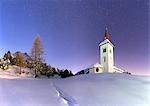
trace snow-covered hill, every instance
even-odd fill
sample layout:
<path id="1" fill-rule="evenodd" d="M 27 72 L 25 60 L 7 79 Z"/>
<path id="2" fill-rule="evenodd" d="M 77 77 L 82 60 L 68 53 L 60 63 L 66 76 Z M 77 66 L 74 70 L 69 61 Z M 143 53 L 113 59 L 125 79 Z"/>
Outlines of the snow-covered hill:
<path id="1" fill-rule="evenodd" d="M 19 75 L 20 69 L 18 66 L 9 66 L 9 69 L 5 70 L 0 69 L 0 78 L 14 79 L 17 78 L 29 78 L 33 77 L 33 74 L 32 74 L 30 69 L 28 68 L 21 68 L 22 73 L 20 74 Z"/>
<path id="2" fill-rule="evenodd" d="M 63 79 L 8 79 L 0 79 L 0 106 L 69 106 L 122 106 L 149 106 L 150 104 L 150 77 L 138 76 L 129 75 L 123 74 L 119 74 L 115 73 L 115 74 L 104 73 L 102 74 L 95 74 L 81 75 Z"/>
<path id="3" fill-rule="evenodd" d="M 67 106 L 62 100 L 61 98 L 57 96 L 57 91 L 55 89 L 51 80 L 47 80 L 43 79 L 42 80 L 38 79 L 0 79 L 0 106 Z"/>
<path id="4" fill-rule="evenodd" d="M 55 81 L 55 85 L 59 92 L 60 89 L 60 91 L 65 98 L 72 104 L 77 104 L 81 106 L 107 106 L 133 106 L 150 106 L 150 77 L 135 76 L 131 75 L 123 74 L 115 73 L 117 74 L 104 73 L 102 74 L 91 74 L 83 75 L 72 77 L 66 79 L 60 80 Z"/>

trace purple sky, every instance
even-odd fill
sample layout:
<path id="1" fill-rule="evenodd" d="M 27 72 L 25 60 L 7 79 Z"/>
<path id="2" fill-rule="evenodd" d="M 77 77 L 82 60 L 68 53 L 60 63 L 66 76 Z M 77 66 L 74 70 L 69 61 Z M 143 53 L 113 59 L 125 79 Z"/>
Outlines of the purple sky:
<path id="1" fill-rule="evenodd" d="M 32 44 L 36 34 L 40 34 L 45 52 L 44 56 L 47 63 L 55 67 L 71 69 L 74 73 L 89 66 L 99 61 L 99 53 L 98 44 L 103 40 L 105 32 L 105 26 L 107 26 L 109 31 L 111 40 L 115 46 L 115 65 L 132 73 L 137 74 L 150 74 L 150 55 L 149 48 L 150 50 L 150 45 L 149 41 L 150 37 L 149 16 L 149 9 L 150 5 L 149 0 L 0 0 L 0 57 L 9 50 L 12 52 L 19 51 L 26 52 L 30 52 Z"/>

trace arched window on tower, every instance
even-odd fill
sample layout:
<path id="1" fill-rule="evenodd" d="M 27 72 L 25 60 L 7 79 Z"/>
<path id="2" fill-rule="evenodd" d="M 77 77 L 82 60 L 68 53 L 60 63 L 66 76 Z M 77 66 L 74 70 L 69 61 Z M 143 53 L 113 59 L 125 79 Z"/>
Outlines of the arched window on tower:
<path id="1" fill-rule="evenodd" d="M 106 48 L 104 48 L 103 51 L 104 54 L 106 52 Z"/>
<path id="2" fill-rule="evenodd" d="M 105 63 L 106 61 L 106 57 L 104 55 L 103 59 Z"/>

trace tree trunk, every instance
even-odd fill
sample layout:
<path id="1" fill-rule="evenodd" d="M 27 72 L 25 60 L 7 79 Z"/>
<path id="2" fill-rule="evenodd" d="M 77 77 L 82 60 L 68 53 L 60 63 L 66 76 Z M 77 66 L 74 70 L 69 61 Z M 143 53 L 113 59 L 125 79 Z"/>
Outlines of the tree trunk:
<path id="1" fill-rule="evenodd" d="M 21 65 L 20 67 L 20 75 L 21 73 Z"/>
<path id="2" fill-rule="evenodd" d="M 35 70 L 35 77 L 36 75 L 36 68 Z"/>

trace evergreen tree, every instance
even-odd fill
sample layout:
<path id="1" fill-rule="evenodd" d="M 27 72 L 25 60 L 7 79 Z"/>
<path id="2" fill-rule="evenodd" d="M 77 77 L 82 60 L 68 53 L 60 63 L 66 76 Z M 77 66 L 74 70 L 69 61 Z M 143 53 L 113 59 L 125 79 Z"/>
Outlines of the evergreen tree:
<path id="1" fill-rule="evenodd" d="M 33 61 L 29 60 L 26 60 L 26 67 L 30 69 L 30 70 L 34 68 L 33 65 Z"/>
<path id="2" fill-rule="evenodd" d="M 11 52 L 9 51 L 3 55 L 5 56 L 3 57 L 4 61 L 9 60 L 11 64 L 13 58 Z"/>
<path id="3" fill-rule="evenodd" d="M 69 73 L 69 76 L 74 76 L 74 75 L 71 70 Z"/>
<path id="4" fill-rule="evenodd" d="M 54 76 L 53 71 L 51 66 L 46 67 L 48 68 L 46 72 L 46 75 L 47 77 Z"/>
<path id="5" fill-rule="evenodd" d="M 61 77 L 61 78 L 65 78 L 68 77 L 73 76 L 73 73 L 72 72 L 67 70 L 66 68 L 65 70 L 61 70 L 59 74 Z"/>

